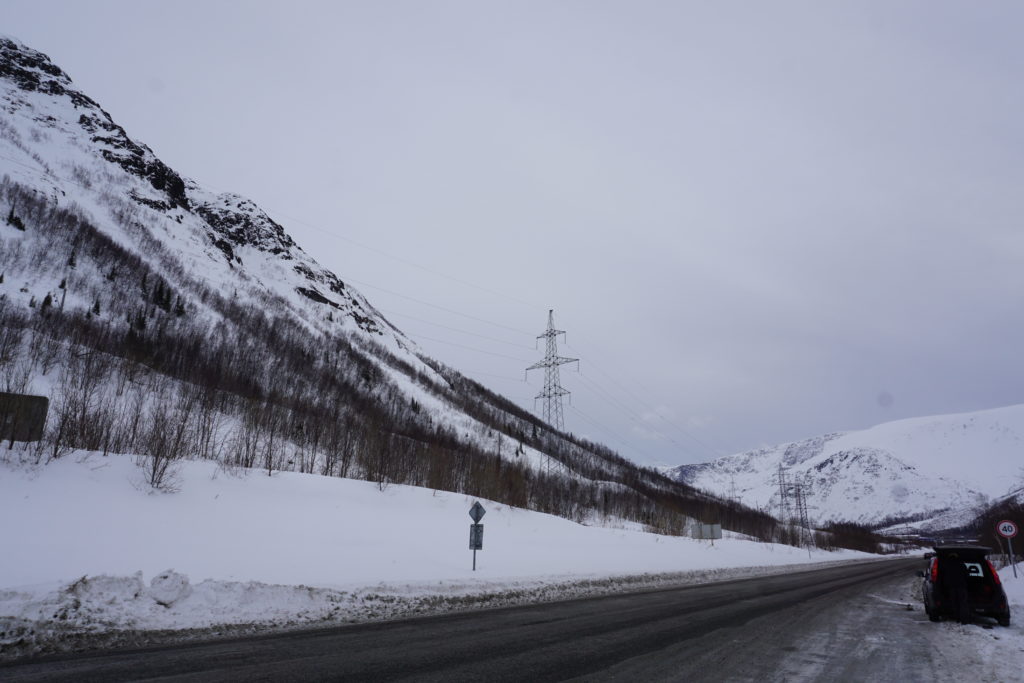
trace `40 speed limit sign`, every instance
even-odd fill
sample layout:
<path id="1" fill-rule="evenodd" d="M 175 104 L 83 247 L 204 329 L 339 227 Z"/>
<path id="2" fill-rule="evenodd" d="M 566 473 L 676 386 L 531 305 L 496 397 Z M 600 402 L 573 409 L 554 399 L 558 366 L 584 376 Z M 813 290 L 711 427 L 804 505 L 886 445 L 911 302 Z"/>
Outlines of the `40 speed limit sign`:
<path id="1" fill-rule="evenodd" d="M 1009 552 L 1009 560 L 1013 568 L 1014 577 L 1017 578 L 1016 556 L 1013 550 L 1012 542 L 1012 538 L 1016 536 L 1018 532 L 1018 527 L 1015 522 L 1008 520 L 1002 520 L 996 524 L 996 529 L 999 534 L 1007 539 L 1007 544 Z"/>

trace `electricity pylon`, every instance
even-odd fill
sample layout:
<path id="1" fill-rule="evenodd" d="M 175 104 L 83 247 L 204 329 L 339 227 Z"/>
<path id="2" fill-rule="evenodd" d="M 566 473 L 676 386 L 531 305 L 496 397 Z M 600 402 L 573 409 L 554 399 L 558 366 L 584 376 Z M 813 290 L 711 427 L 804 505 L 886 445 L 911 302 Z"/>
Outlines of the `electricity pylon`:
<path id="1" fill-rule="evenodd" d="M 800 545 L 809 549 L 815 546 L 814 538 L 809 517 L 807 498 L 810 492 L 810 483 L 804 483 L 786 478 L 786 470 L 780 462 L 775 478 L 779 488 L 779 519 L 782 524 L 790 527 L 798 525 Z"/>
<path id="2" fill-rule="evenodd" d="M 777 472 L 775 476 L 777 485 L 779 486 L 779 521 L 784 525 L 791 523 L 790 516 L 790 511 L 788 498 L 789 488 L 786 479 L 786 471 L 780 462 Z"/>
<path id="3" fill-rule="evenodd" d="M 805 488 L 809 488 L 806 484 L 800 483 L 795 483 L 791 485 L 793 489 L 798 517 L 799 517 L 801 540 L 801 544 L 809 549 L 815 546 L 813 533 L 809 519 L 807 500 L 808 493 Z"/>
<path id="4" fill-rule="evenodd" d="M 545 358 L 527 368 L 527 370 L 545 368 L 544 388 L 534 399 L 544 399 L 542 417 L 546 422 L 561 431 L 564 427 L 563 410 L 561 397 L 571 393 L 560 386 L 559 366 L 565 364 L 573 362 L 579 363 L 579 359 L 563 357 L 559 356 L 557 350 L 557 336 L 566 332 L 554 329 L 553 308 L 549 313 L 547 330 L 536 338 L 546 338 L 546 351 Z"/>

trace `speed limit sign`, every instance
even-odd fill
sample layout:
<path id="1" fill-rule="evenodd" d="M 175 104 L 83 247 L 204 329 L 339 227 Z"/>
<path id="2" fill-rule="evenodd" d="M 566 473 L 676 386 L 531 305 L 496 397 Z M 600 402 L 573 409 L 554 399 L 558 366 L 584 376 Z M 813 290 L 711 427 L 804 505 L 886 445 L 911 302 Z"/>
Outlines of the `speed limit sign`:
<path id="1" fill-rule="evenodd" d="M 1009 520 L 1002 520 L 997 525 L 997 532 L 1002 536 L 1006 538 L 1012 538 L 1016 536 L 1018 532 L 1017 524 Z"/>

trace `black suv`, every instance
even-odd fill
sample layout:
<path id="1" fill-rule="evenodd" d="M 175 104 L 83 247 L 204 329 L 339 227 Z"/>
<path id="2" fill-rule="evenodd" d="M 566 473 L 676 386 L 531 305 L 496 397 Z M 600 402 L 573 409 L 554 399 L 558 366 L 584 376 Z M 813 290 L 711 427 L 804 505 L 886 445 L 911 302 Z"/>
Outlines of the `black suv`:
<path id="1" fill-rule="evenodd" d="M 965 622 L 975 615 L 994 617 L 1001 626 L 1009 626 L 1010 620 L 1009 605 L 998 574 L 986 558 L 991 551 L 989 547 L 974 545 L 937 545 L 929 561 L 928 572 L 917 572 L 923 579 L 923 598 L 925 610 L 932 621 L 939 621 L 944 614 Z"/>

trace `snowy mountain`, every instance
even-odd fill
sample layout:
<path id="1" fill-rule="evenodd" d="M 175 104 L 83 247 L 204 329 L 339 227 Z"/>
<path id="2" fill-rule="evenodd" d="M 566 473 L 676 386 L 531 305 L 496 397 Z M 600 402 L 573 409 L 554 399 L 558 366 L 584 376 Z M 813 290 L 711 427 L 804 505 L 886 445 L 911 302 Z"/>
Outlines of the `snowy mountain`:
<path id="1" fill-rule="evenodd" d="M 578 520 L 624 519 L 678 534 L 698 515 L 712 515 L 744 533 L 771 537 L 774 523 L 768 516 L 718 501 L 628 461 L 606 447 L 556 431 L 536 417 L 426 355 L 387 320 L 359 292 L 306 254 L 277 222 L 244 196 L 210 191 L 164 164 L 150 148 L 134 139 L 44 55 L 11 38 L 0 38 L 0 391 L 49 396 L 50 410 L 45 438 L 19 456 L 35 462 L 51 461 L 76 450 L 134 454 L 152 487 L 172 491 L 175 460 L 212 460 L 232 469 L 287 470 L 369 480 L 381 487 L 402 484 L 466 493 Z"/>
<path id="2" fill-rule="evenodd" d="M 286 314 L 316 330 L 359 329 L 391 349 L 411 348 L 412 343 L 392 327 L 362 296 L 316 262 L 298 247 L 282 228 L 252 202 L 235 194 L 210 192 L 166 166 L 149 148 L 131 139 L 96 102 L 74 88 L 70 78 L 45 56 L 9 38 L 0 40 L 0 76 L 3 80 L 0 143 L 4 174 L 54 205 L 83 214 L 117 243 L 143 256 L 166 279 L 180 280 L 193 291 L 205 286 L 219 292 L 231 292 L 236 303 L 277 306 Z M 8 268 L 7 275 L 22 287 L 4 293 L 17 304 L 56 293 L 50 281 L 65 264 L 52 262 L 45 268 Z M 90 283 L 82 282 L 83 286 L 67 288 L 66 310 L 94 305 Z M 197 314 L 213 322 L 220 318 L 214 304 L 199 300 Z M 18 207 L 12 202 L 9 219 L 20 219 Z M 80 282 L 90 279 L 75 273 Z"/>
<path id="3" fill-rule="evenodd" d="M 724 457 L 708 463 L 681 466 L 669 471 L 670 476 L 701 489 L 738 498 L 748 504 L 780 513 L 779 471 L 787 484 L 802 484 L 808 502 L 810 518 L 819 522 L 846 521 L 875 525 L 887 520 L 915 522 L 918 527 L 933 529 L 950 528 L 969 520 L 977 507 L 1019 489 L 1024 482 L 1020 449 L 1024 446 L 1024 404 L 973 413 L 908 419 L 886 423 L 862 431 L 829 434 L 811 439 Z"/>

